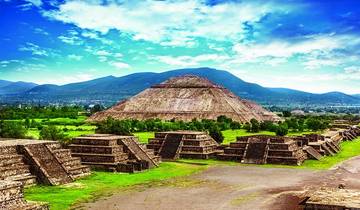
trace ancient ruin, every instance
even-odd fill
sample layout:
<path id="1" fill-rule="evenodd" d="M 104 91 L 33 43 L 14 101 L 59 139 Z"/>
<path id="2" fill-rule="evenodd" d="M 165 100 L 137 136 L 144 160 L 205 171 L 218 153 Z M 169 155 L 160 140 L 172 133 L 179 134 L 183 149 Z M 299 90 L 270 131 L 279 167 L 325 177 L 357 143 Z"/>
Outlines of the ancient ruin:
<path id="1" fill-rule="evenodd" d="M 71 156 L 70 150 L 61 148 L 63 147 L 58 142 L 52 141 L 26 140 L 18 139 L 11 139 L 7 140 L 0 140 L 0 180 L 13 181 L 17 181 L 22 183 L 27 186 L 35 184 L 38 182 L 45 184 L 54 185 L 65 184 L 71 182 L 76 179 L 86 176 L 90 174 L 90 170 L 88 167 L 81 165 L 80 160 Z"/>
<path id="2" fill-rule="evenodd" d="M 109 117 L 117 119 L 136 119 L 141 120 L 158 118 L 164 120 L 177 120 L 190 121 L 193 119 L 215 119 L 219 116 L 223 115 L 242 123 L 248 122 L 253 118 L 259 121 L 278 121 L 282 120 L 277 115 L 266 110 L 256 103 L 246 100 L 240 98 L 225 88 L 215 84 L 208 80 L 197 76 L 189 75 L 172 78 L 160 84 L 151 87 L 143 91 L 137 95 L 126 100 L 122 101 L 113 107 L 105 111 L 99 112 L 89 118 L 90 121 L 102 121 Z"/>
<path id="3" fill-rule="evenodd" d="M 155 154 L 160 155 L 164 159 L 190 158 L 203 159 L 207 159 L 212 156 L 215 156 L 218 145 L 216 141 L 209 136 L 206 132 L 188 131 L 174 131 L 170 132 L 159 132 L 155 133 L 155 138 L 150 138 L 147 148 L 155 150 Z"/>
<path id="4" fill-rule="evenodd" d="M 323 188 L 310 193 L 309 193 L 305 199 L 299 204 L 303 206 L 304 210 L 345 210 L 349 209 L 354 210 L 360 210 L 360 191 L 356 190 L 345 189 L 331 188 Z"/>
<path id="5" fill-rule="evenodd" d="M 73 156 L 80 158 L 82 163 L 89 166 L 110 171 L 124 172 L 128 172 L 132 173 L 136 171 L 139 171 L 159 166 L 158 165 L 160 161 L 160 157 L 155 155 L 153 150 L 146 148 L 146 146 L 139 143 L 136 137 L 132 136 L 120 136 L 108 134 L 95 134 L 91 135 L 88 135 L 75 138 L 69 147 L 71 150 Z"/>
<path id="6" fill-rule="evenodd" d="M 258 136 L 253 136 L 237 137 L 237 142 L 230 143 L 229 147 L 224 148 L 224 152 L 216 157 L 222 160 L 229 160 L 238 161 L 244 163 L 248 163 L 263 164 L 267 163 L 272 164 L 278 164 L 299 165 L 307 158 L 306 154 L 302 150 L 302 148 L 297 146 L 296 141 L 290 138 L 286 137 L 279 137 L 263 135 L 256 135 Z"/>
<path id="7" fill-rule="evenodd" d="M 360 130 L 357 126 L 353 126 L 348 129 L 331 129 L 322 134 L 308 134 L 300 136 L 286 137 L 261 135 L 237 137 L 237 141 L 231 143 L 223 149 L 223 152 L 218 154 L 217 158 L 221 160 L 228 160 L 237 161 L 245 163 L 265 164 L 266 163 L 296 165 L 300 165 L 306 159 L 315 159 L 320 160 L 323 156 L 334 155 L 341 150 L 340 143 L 345 140 L 352 140 L 360 136 Z"/>
<path id="8" fill-rule="evenodd" d="M 0 209 L 3 210 L 48 210 L 49 208 L 47 204 L 40 203 L 36 202 L 29 202 L 24 200 L 23 189 L 23 185 L 21 182 L 9 181 L 0 180 Z"/>

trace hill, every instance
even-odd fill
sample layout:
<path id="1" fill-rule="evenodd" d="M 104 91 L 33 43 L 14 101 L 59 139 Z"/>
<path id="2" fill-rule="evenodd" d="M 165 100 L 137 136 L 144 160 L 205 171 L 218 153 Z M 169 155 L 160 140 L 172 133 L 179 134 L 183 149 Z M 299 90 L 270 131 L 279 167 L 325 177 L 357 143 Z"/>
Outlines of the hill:
<path id="1" fill-rule="evenodd" d="M 347 105 L 360 104 L 360 99 L 357 97 L 337 92 L 333 92 L 322 94 L 316 94 L 284 88 L 266 88 L 254 83 L 250 83 L 242 80 L 229 72 L 210 68 L 190 68 L 186 69 L 180 69 L 159 73 L 146 72 L 142 73 L 136 73 L 121 77 L 110 76 L 88 81 L 64 85 L 60 86 L 56 85 L 39 85 L 20 93 L 12 94 L 1 94 L 0 101 L 32 101 L 41 102 L 86 103 L 96 103 L 101 102 L 107 104 L 113 104 L 120 100 L 133 96 L 152 85 L 160 83 L 172 77 L 189 74 L 205 77 L 214 82 L 227 88 L 239 96 L 245 99 L 249 99 L 263 104 L 280 105 L 296 104 L 305 105 L 325 104 L 334 105 Z"/>

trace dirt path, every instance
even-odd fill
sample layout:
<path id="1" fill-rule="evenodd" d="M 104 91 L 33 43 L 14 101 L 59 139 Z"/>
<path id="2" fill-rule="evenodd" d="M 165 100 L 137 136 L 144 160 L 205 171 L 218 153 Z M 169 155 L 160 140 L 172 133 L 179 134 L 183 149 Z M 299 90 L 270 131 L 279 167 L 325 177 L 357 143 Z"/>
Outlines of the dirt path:
<path id="1" fill-rule="evenodd" d="M 101 199 L 93 203 L 89 203 L 82 205 L 86 209 L 96 210 L 100 209 L 123 210 L 143 209 L 154 210 L 166 210 L 170 209 L 175 210 L 209 210 L 254 209 L 298 209 L 297 204 L 299 199 L 296 195 L 307 189 L 317 188 L 323 186 L 329 186 L 336 187 L 340 184 L 344 185 L 348 188 L 355 188 L 360 189 L 360 155 L 359 157 L 349 160 L 340 165 L 335 169 L 324 171 L 318 171 L 299 169 L 273 168 L 265 168 L 253 166 L 219 166 L 213 167 L 202 173 L 168 183 L 161 186 L 145 187 L 134 188 L 133 190 L 113 195 L 107 198 Z"/>

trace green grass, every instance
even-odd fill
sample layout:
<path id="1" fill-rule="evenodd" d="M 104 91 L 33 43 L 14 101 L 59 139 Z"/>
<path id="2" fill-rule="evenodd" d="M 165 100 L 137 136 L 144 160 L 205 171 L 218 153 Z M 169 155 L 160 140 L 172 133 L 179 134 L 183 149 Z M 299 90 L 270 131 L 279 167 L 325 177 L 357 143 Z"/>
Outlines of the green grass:
<path id="1" fill-rule="evenodd" d="M 150 138 L 154 138 L 154 132 L 137 132 L 133 134 L 138 137 L 140 142 L 143 143 L 148 143 L 148 139 Z"/>
<path id="2" fill-rule="evenodd" d="M 320 161 L 314 160 L 306 160 L 303 165 L 300 166 L 300 168 L 319 169 L 328 169 L 340 163 L 341 162 L 356 156 L 360 155 L 360 137 L 355 140 L 351 141 L 345 141 L 341 143 L 341 151 L 335 155 L 333 156 L 329 156 L 323 157 Z"/>
<path id="3" fill-rule="evenodd" d="M 57 186 L 36 186 L 25 189 L 25 197 L 27 200 L 48 202 L 51 210 L 63 210 L 68 209 L 74 204 L 98 198 L 100 196 L 108 195 L 112 193 L 121 191 L 126 189 L 126 187 L 130 187 L 139 184 L 150 184 L 176 177 L 185 176 L 198 172 L 207 168 L 207 166 L 202 165 L 178 163 L 174 162 L 164 162 L 157 168 L 139 173 L 133 174 L 102 172 L 95 172 L 90 176 L 67 185 Z"/>

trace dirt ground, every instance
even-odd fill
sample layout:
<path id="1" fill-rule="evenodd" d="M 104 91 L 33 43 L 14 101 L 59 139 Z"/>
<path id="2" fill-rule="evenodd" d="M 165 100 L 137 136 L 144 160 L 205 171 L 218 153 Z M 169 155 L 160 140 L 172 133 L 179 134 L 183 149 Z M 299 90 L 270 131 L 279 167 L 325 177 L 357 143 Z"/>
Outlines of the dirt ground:
<path id="1" fill-rule="evenodd" d="M 83 209 L 100 210 L 136 210 L 140 209 L 151 210 L 215 210 L 248 209 L 269 209 L 273 210 L 280 209 L 289 209 L 293 210 L 300 209 L 298 205 L 300 198 L 304 196 L 305 191 L 322 187 L 338 187 L 340 183 L 349 189 L 360 189 L 360 155 L 341 164 L 333 169 L 325 171 L 319 171 L 300 169 L 272 168 L 265 168 L 253 166 L 218 166 L 212 167 L 202 173 L 191 176 L 160 185 L 139 187 L 95 201 L 96 202 L 83 204 Z"/>

